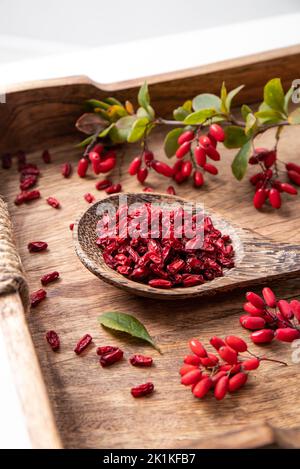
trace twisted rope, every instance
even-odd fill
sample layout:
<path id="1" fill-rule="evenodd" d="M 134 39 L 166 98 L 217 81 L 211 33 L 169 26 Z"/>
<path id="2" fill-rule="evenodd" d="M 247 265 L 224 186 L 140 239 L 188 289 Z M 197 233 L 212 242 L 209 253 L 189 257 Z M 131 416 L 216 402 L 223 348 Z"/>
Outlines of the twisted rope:
<path id="1" fill-rule="evenodd" d="M 13 240 L 13 236 L 12 225 L 7 207 L 7 206 L 0 196 L 0 295 L 8 294 L 15 292 L 19 292 L 25 309 L 27 309 L 29 302 L 29 298 L 28 287 L 23 268 Z"/>

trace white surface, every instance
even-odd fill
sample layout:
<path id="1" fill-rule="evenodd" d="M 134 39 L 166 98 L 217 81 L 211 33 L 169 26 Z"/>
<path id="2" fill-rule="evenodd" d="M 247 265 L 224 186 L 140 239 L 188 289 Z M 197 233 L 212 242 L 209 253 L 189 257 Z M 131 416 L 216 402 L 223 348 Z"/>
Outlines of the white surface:
<path id="1" fill-rule="evenodd" d="M 82 11 L 74 1 L 53 0 L 49 2 L 0 0 L 1 31 L 0 36 L 0 87 L 9 84 L 33 80 L 75 75 L 86 75 L 100 83 L 106 83 L 186 68 L 300 43 L 300 13 L 264 18 L 268 15 L 296 11 L 300 9 L 299 1 L 259 1 L 245 2 L 227 0 L 225 9 L 223 1 L 216 0 L 203 12 L 204 3 L 197 0 L 182 1 L 174 0 L 152 0 L 151 6 L 139 0 L 106 2 L 86 0 L 82 5 Z M 1 378 L 0 395 L 0 412 L 2 424 L 0 428 L 0 448 L 26 448 L 30 445 L 24 421 L 10 371 L 2 337 L 0 332 L 0 374 Z M 80 50 L 89 46 L 100 46 L 94 49 Z M 39 10 L 34 11 L 34 5 L 39 5 Z M 252 21 L 238 22 L 245 18 Z M 68 3 L 73 5 L 66 9 Z"/>
<path id="2" fill-rule="evenodd" d="M 256 20 L 196 31 L 120 44 L 99 47 L 94 49 L 80 50 L 78 52 L 10 63 L 0 66 L 0 86 L 28 81 L 76 75 L 85 75 L 99 83 L 107 83 L 182 69 L 247 55 L 300 43 L 300 13 L 293 14 Z"/>

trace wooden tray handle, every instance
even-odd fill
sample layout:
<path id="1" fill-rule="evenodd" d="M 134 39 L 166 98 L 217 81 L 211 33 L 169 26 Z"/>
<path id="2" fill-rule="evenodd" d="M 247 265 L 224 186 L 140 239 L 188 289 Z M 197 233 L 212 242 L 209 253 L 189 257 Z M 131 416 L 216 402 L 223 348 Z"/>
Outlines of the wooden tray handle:
<path id="1" fill-rule="evenodd" d="M 0 197 L 0 326 L 4 339 L 17 389 L 26 419 L 29 435 L 34 448 L 62 448 L 61 442 L 58 433 L 37 357 L 27 325 L 25 315 L 29 302 L 28 287 L 20 259 L 13 242 L 12 227 L 6 205 Z"/>

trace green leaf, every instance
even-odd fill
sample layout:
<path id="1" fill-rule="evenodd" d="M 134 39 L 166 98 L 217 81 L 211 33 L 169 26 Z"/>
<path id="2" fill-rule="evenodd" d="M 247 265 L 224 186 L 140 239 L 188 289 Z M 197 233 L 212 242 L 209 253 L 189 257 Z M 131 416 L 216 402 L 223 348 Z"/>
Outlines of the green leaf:
<path id="1" fill-rule="evenodd" d="M 261 124 L 270 123 L 274 123 L 279 122 L 283 120 L 283 117 L 281 113 L 277 111 L 270 109 L 266 110 L 261 110 L 255 113 L 255 117 L 259 120 Z"/>
<path id="2" fill-rule="evenodd" d="M 114 143 L 122 143 L 127 141 L 127 138 L 135 121 L 136 121 L 136 116 L 127 116 L 119 119 L 112 128 L 109 133 L 109 135 L 111 139 Z"/>
<path id="3" fill-rule="evenodd" d="M 226 104 L 227 94 L 227 88 L 226 90 L 225 82 L 222 83 L 221 92 L 221 110 L 223 113 L 227 113 L 228 111 Z"/>
<path id="4" fill-rule="evenodd" d="M 209 118 L 213 117 L 216 113 L 215 109 L 204 109 L 195 112 L 189 115 L 185 118 L 183 122 L 187 124 L 195 125 L 196 124 L 201 124 L 207 120 Z"/>
<path id="5" fill-rule="evenodd" d="M 183 128 L 175 128 L 170 131 L 166 136 L 164 142 L 164 150 L 167 157 L 170 158 L 175 154 L 179 146 L 178 141 L 177 143 L 179 136 L 186 130 Z"/>
<path id="6" fill-rule="evenodd" d="M 100 133 L 98 136 L 99 138 L 103 138 L 107 136 L 110 132 L 111 130 L 115 125 L 115 123 L 112 123 L 101 132 Z"/>
<path id="7" fill-rule="evenodd" d="M 246 172 L 248 164 L 248 160 L 250 155 L 251 149 L 251 140 L 248 140 L 241 148 L 235 157 L 232 163 L 232 171 L 237 180 L 241 180 L 244 176 Z"/>
<path id="8" fill-rule="evenodd" d="M 138 93 L 138 102 L 140 106 L 146 109 L 150 104 L 150 96 L 149 94 L 147 82 L 144 82 L 144 83 L 141 87 Z"/>
<path id="9" fill-rule="evenodd" d="M 292 85 L 285 95 L 284 102 L 284 110 L 287 115 L 288 113 L 289 103 L 293 94 L 294 90 L 295 90 L 293 86 Z"/>
<path id="10" fill-rule="evenodd" d="M 289 114 L 288 118 L 288 122 L 293 125 L 295 125 L 300 124 L 300 108 L 298 108 L 293 111 L 293 112 Z"/>
<path id="11" fill-rule="evenodd" d="M 252 111 L 252 110 L 248 105 L 244 104 L 243 104 L 241 108 L 241 114 L 244 120 L 246 120 L 248 114 L 253 112 Z"/>
<path id="12" fill-rule="evenodd" d="M 221 99 L 217 96 L 213 94 L 205 93 L 198 95 L 193 99 L 192 104 L 194 111 L 198 111 L 204 109 L 214 109 L 219 112 L 220 112 L 221 108 Z"/>
<path id="13" fill-rule="evenodd" d="M 161 353 L 160 349 L 155 343 L 145 327 L 140 321 L 133 316 L 128 314 L 115 312 L 107 312 L 98 317 L 99 323 L 103 326 L 117 331 L 124 332 L 132 336 L 143 340 L 147 342 L 151 345 L 157 350 Z"/>
<path id="14" fill-rule="evenodd" d="M 149 119 L 147 117 L 143 117 L 136 120 L 133 124 L 130 132 L 127 138 L 127 141 L 131 143 L 135 142 L 141 139 L 144 135 L 146 130 L 149 123 Z"/>
<path id="15" fill-rule="evenodd" d="M 184 121 L 186 117 L 191 113 L 182 106 L 181 106 L 179 107 L 173 111 L 173 115 L 175 120 L 180 121 Z"/>
<path id="16" fill-rule="evenodd" d="M 253 113 L 249 113 L 247 116 L 246 120 L 245 133 L 245 134 L 249 136 L 253 134 L 253 133 L 257 127 L 257 120 L 254 114 Z"/>
<path id="17" fill-rule="evenodd" d="M 225 104 L 227 111 L 230 111 L 231 107 L 231 104 L 234 97 L 243 89 L 245 85 L 240 85 L 240 86 L 232 90 L 228 93 L 226 98 L 225 99 Z"/>
<path id="18" fill-rule="evenodd" d="M 268 106 L 274 110 L 284 113 L 284 103 L 285 99 L 284 92 L 282 86 L 281 81 L 279 78 L 276 78 L 272 79 L 265 85 L 264 90 L 264 101 Z"/>
<path id="19" fill-rule="evenodd" d="M 247 141 L 248 139 L 243 128 L 238 126 L 229 126 L 224 129 L 225 133 L 225 139 L 224 143 L 225 147 L 230 149 L 235 148 L 239 148 L 243 146 Z"/>
<path id="20" fill-rule="evenodd" d="M 94 136 L 92 135 L 88 137 L 82 141 L 75 145 L 75 147 L 80 148 L 82 148 L 86 146 L 90 143 L 91 143 L 94 138 Z"/>
<path id="21" fill-rule="evenodd" d="M 192 102 L 191 100 L 187 100 L 187 102 L 186 100 L 182 106 L 184 109 L 190 113 L 192 110 Z"/>
<path id="22" fill-rule="evenodd" d="M 117 105 L 122 106 L 122 103 L 120 101 L 113 97 L 109 97 L 102 100 L 109 105 Z"/>
<path id="23" fill-rule="evenodd" d="M 95 99 L 88 99 L 90 100 L 86 100 L 85 103 L 88 107 L 88 108 L 92 109 L 99 108 L 105 110 L 106 110 L 110 107 L 109 104 L 105 103 L 104 101 L 100 101 Z"/>

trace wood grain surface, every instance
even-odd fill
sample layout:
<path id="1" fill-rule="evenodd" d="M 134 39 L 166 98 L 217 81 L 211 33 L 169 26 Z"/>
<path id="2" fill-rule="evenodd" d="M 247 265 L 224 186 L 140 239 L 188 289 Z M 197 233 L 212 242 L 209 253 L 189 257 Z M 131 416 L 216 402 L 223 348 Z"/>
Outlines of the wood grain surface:
<path id="1" fill-rule="evenodd" d="M 245 291 L 241 289 L 233 293 L 218 295 L 212 298 L 165 302 L 133 296 L 101 281 L 84 268 L 75 254 L 69 225 L 89 207 L 82 195 L 89 191 L 101 200 L 105 193 L 95 191 L 96 176 L 91 175 L 82 181 L 75 173 L 69 180 L 60 175 L 60 164 L 67 161 L 76 161 L 80 153 L 72 144 L 50 148 L 54 163 L 47 165 L 40 163 L 44 143 L 42 133 L 39 140 L 40 150 L 31 154 L 29 160 L 39 163 L 42 173 L 39 184 L 43 199 L 18 207 L 12 203 L 18 189 L 18 175 L 15 168 L 1 173 L 1 191 L 8 203 L 12 216 L 17 244 L 32 291 L 40 288 L 40 275 L 53 270 L 59 270 L 61 279 L 47 287 L 48 299 L 28 314 L 27 319 L 39 359 L 59 430 L 64 446 L 69 448 L 80 447 L 124 448 L 129 447 L 249 447 L 270 444 L 276 440 L 274 429 L 282 431 L 280 445 L 299 445 L 299 431 L 287 437 L 285 431 L 300 427 L 299 363 L 292 363 L 293 348 L 289 344 L 275 343 L 266 347 L 251 346 L 253 351 L 286 360 L 290 366 L 283 367 L 273 363 L 265 363 L 251 375 L 245 388 L 221 402 L 209 398 L 202 401 L 194 399 L 189 390 L 179 384 L 178 369 L 187 350 L 187 340 L 194 335 L 205 342 L 213 335 L 225 336 L 229 333 L 236 333 L 247 339 L 248 333 L 240 327 L 238 319 L 241 314 Z M 202 201 L 208 209 L 214 210 L 227 219 L 276 242 L 300 244 L 300 198 L 286 197 L 280 212 L 266 208 L 258 213 L 251 205 L 253 190 L 246 179 L 240 183 L 234 180 L 229 168 L 234 152 L 223 149 L 219 177 L 208 178 L 202 190 L 194 190 L 188 182 L 178 188 L 178 195 L 190 200 Z M 133 314 L 144 323 L 164 351 L 162 356 L 142 342 L 119 335 L 115 336 L 97 324 L 97 316 L 108 310 L 120 311 Z M 282 160 L 299 162 L 300 137 L 297 128 L 284 130 L 279 150 Z M 101 369 L 95 351 L 96 345 L 118 345 L 125 351 L 125 359 L 111 368 Z M 121 182 L 127 191 L 140 191 L 140 186 L 126 172 L 127 161 L 138 151 L 136 147 L 124 148 L 123 167 L 114 169 L 113 178 L 116 182 L 122 172 Z M 300 298 L 299 279 L 270 282 L 280 298 Z M 136 369 L 128 364 L 128 358 L 133 352 L 153 355 L 155 366 L 149 369 Z M 149 380 L 154 382 L 156 391 L 151 397 L 137 400 L 131 397 L 129 388 Z M 94 344 L 83 354 L 77 357 L 72 350 L 78 339 L 85 333 L 93 334 Z M 45 341 L 45 331 L 53 328 L 61 335 L 61 352 L 53 353 Z M 29 254 L 26 247 L 31 240 L 46 240 L 50 247 L 45 253 Z M 147 183 L 163 193 L 170 182 L 161 176 L 152 173 Z M 163 136 L 157 131 L 153 141 L 153 150 L 163 158 L 161 147 Z M 57 196 L 63 208 L 55 210 L 44 202 L 47 196 Z M 259 139 L 261 145 L 271 145 L 273 136 L 273 131 Z"/>

